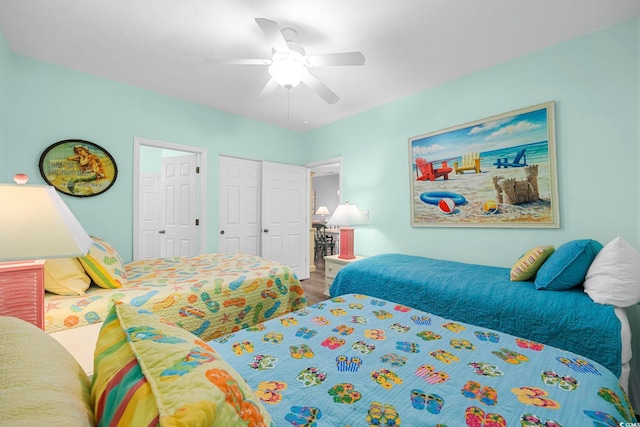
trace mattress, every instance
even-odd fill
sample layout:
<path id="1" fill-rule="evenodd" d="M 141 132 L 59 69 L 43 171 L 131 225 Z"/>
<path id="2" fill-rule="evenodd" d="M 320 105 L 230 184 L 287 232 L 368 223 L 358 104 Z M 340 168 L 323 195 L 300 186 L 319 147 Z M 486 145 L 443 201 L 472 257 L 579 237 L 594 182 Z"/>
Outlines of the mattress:
<path id="1" fill-rule="evenodd" d="M 367 426 L 374 425 L 397 426 L 534 426 L 621 425 L 635 420 L 627 398 L 615 375 L 604 366 L 581 355 L 495 330 L 445 318 L 432 313 L 381 299 L 360 294 L 346 294 L 209 342 L 211 346 L 245 378 L 270 412 L 276 426 Z"/>
<path id="2" fill-rule="evenodd" d="M 451 319 L 499 330 L 518 336 L 568 350 L 588 357 L 604 365 L 617 376 L 621 376 L 623 359 L 621 332 L 622 327 L 613 307 L 594 303 L 580 287 L 564 291 L 547 291 L 537 290 L 532 282 L 512 282 L 509 277 L 510 269 L 396 254 L 385 254 L 367 258 L 343 267 L 335 278 L 329 294 L 335 296 L 350 293 L 363 293 L 432 312 Z"/>
<path id="3" fill-rule="evenodd" d="M 189 257 L 175 257 L 132 262 L 126 264 L 127 286 L 119 289 L 105 289 L 92 285 L 83 296 L 62 296 L 50 294 L 45 295 L 45 330 L 51 333 L 103 322 L 114 301 L 122 301 L 137 307 L 147 309 L 205 339 L 212 339 L 297 309 L 306 306 L 306 299 L 298 278 L 289 267 L 262 257 L 237 253 L 212 253 Z"/>

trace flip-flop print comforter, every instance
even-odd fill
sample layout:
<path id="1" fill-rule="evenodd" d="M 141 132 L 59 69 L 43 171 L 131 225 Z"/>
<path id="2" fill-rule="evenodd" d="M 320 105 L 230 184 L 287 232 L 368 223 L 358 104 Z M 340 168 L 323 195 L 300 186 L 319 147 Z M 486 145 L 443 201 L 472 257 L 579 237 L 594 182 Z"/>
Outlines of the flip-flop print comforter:
<path id="1" fill-rule="evenodd" d="M 213 253 L 189 257 L 176 257 L 132 262 L 126 264 L 127 286 L 119 289 L 105 289 L 92 285 L 84 296 L 61 296 L 50 294 L 45 295 L 45 330 L 50 333 L 104 321 L 114 301 L 122 301 L 139 308 L 144 308 L 192 332 L 205 340 L 215 338 L 306 306 L 306 301 L 303 290 L 297 277 L 289 267 L 265 258 L 237 253 Z"/>
<path id="2" fill-rule="evenodd" d="M 576 354 L 493 330 L 453 321 L 401 305 L 357 294 L 349 293 L 213 341 L 209 343 L 247 380 L 272 415 L 276 426 L 459 426 L 486 427 L 522 426 L 570 427 L 592 425 L 616 426 L 635 421 L 627 399 L 615 376 L 602 365 Z"/>

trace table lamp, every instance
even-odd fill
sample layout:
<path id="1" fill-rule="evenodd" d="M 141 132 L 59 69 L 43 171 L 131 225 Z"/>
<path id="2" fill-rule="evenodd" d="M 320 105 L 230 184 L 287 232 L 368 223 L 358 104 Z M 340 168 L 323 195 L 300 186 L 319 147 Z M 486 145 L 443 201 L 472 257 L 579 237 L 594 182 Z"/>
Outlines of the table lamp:
<path id="1" fill-rule="evenodd" d="M 18 185 L 0 184 L 0 315 L 17 317 L 34 324 L 42 329 L 44 328 L 44 261 L 50 258 L 68 258 L 86 255 L 92 242 L 89 236 L 52 186 L 24 185 L 28 179 L 24 174 L 17 174 L 14 179 Z"/>
<path id="2" fill-rule="evenodd" d="M 315 213 L 317 215 L 321 215 L 322 221 L 324 224 L 325 220 L 325 215 L 329 215 L 330 213 L 330 212 L 326 206 L 320 206 Z"/>
<path id="3" fill-rule="evenodd" d="M 327 223 L 327 225 L 335 225 L 340 226 L 340 232 L 339 237 L 340 245 L 338 258 L 345 259 L 354 259 L 354 229 L 350 226 L 357 225 L 362 225 L 367 223 L 367 220 L 357 207 L 358 206 L 347 203 L 339 205 Z"/>

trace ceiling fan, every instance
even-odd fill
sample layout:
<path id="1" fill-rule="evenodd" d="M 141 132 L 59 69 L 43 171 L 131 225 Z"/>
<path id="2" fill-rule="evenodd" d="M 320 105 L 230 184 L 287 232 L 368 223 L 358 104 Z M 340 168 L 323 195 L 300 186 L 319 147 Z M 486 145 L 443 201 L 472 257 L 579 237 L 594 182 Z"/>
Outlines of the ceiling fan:
<path id="1" fill-rule="evenodd" d="M 267 65 L 271 77 L 260 94 L 260 98 L 266 98 L 272 94 L 278 86 L 291 90 L 301 82 L 314 91 L 329 104 L 335 104 L 340 98 L 323 83 L 310 73 L 308 68 L 326 66 L 359 66 L 365 64 L 365 56 L 360 52 L 352 52 L 314 55 L 307 55 L 303 47 L 296 43 L 297 35 L 296 31 L 288 27 L 281 30 L 276 22 L 263 18 L 254 19 L 273 48 L 272 58 L 268 59 L 243 59 L 215 60 L 214 62 L 222 64 L 253 65 Z"/>

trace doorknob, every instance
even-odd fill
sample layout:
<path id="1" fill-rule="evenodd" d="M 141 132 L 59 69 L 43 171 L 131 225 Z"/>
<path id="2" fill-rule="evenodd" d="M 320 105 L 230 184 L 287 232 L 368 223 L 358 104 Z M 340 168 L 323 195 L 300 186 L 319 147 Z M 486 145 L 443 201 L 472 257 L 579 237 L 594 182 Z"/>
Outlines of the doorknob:
<path id="1" fill-rule="evenodd" d="M 220 234 L 222 235 L 226 233 L 225 232 L 224 230 L 220 230 Z"/>
<path id="2" fill-rule="evenodd" d="M 269 231 L 269 229 L 265 228 L 263 231 L 266 233 L 270 232 Z"/>
<path id="3" fill-rule="evenodd" d="M 165 234 L 165 230 L 159 230 L 158 233 L 161 234 Z"/>

